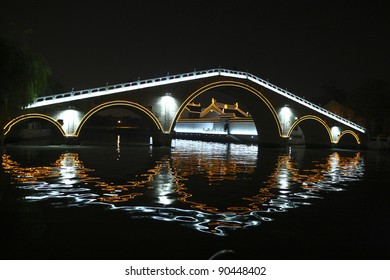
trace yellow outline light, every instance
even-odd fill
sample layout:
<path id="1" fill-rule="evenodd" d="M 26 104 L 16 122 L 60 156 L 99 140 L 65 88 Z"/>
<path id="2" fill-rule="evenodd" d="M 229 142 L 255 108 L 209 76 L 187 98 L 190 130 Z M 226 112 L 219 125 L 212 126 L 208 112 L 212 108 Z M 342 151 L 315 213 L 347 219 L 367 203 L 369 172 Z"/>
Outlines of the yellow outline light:
<path id="1" fill-rule="evenodd" d="M 43 119 L 48 121 L 54 124 L 65 138 L 66 134 L 62 127 L 61 126 L 56 120 L 49 116 L 43 114 L 37 113 L 28 113 L 30 114 L 25 114 L 15 118 L 10 121 L 5 125 L 3 129 L 5 132 L 4 131 L 4 136 L 7 135 L 13 126 L 21 121 L 28 119 L 38 118 L 39 119 Z"/>
<path id="2" fill-rule="evenodd" d="M 187 105 L 188 104 L 201 94 L 208 90 L 219 87 L 226 86 L 233 86 L 241 88 L 251 92 L 261 99 L 267 106 L 270 110 L 274 117 L 279 133 L 280 137 L 283 137 L 281 127 L 281 123 L 279 119 L 278 115 L 271 103 L 261 92 L 254 88 L 244 83 L 239 82 L 235 81 L 231 81 L 225 80 L 227 81 L 221 81 L 213 82 L 202 87 L 198 89 L 187 97 L 179 108 L 173 120 L 169 129 L 169 132 L 171 132 L 174 124 L 176 123 L 180 115 Z"/>
<path id="3" fill-rule="evenodd" d="M 111 101 L 103 103 L 93 108 L 81 119 L 80 123 L 75 132 L 73 136 L 78 137 L 79 134 L 82 128 L 85 123 L 92 115 L 101 110 L 109 107 L 116 106 L 127 106 L 135 108 L 140 110 L 150 117 L 152 121 L 156 124 L 157 129 L 161 130 L 159 131 L 164 131 L 159 121 L 154 114 L 145 107 L 137 103 L 129 101 L 123 100 L 114 100 L 116 101 Z"/>
<path id="4" fill-rule="evenodd" d="M 358 144 L 360 145 L 361 144 L 359 136 L 353 131 L 351 130 L 344 130 L 339 136 L 335 143 L 338 143 L 340 141 L 341 137 L 345 135 L 346 134 L 350 134 L 356 139 L 357 143 Z"/>
<path id="5" fill-rule="evenodd" d="M 338 143 L 333 141 L 331 131 L 329 127 L 325 121 L 319 117 L 312 115 L 307 115 L 297 119 L 293 124 L 287 134 L 287 137 L 290 137 L 292 132 L 297 125 L 301 122 L 307 120 L 313 120 L 317 121 L 323 125 L 327 131 L 329 135 L 330 142 L 333 143 Z"/>

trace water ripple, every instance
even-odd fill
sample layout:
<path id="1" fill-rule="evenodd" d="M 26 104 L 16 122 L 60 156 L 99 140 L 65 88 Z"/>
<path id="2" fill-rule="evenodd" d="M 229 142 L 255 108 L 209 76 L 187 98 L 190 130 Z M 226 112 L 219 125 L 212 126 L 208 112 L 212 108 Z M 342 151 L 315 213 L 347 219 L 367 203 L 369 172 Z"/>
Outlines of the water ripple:
<path id="1" fill-rule="evenodd" d="M 283 213 L 299 207 L 311 206 L 317 200 L 322 198 L 322 193 L 346 191 L 351 183 L 360 180 L 364 174 L 364 161 L 358 152 L 343 156 L 336 152 L 329 152 L 326 157 L 310 162 L 302 160 L 305 149 L 274 154 L 274 168 L 264 168 L 261 162 L 273 160 L 271 156 L 262 157 L 267 150 L 259 152 L 257 146 L 210 143 L 191 141 L 177 141 L 176 147 L 172 152 L 157 159 L 152 167 L 138 174 L 129 175 L 128 178 L 121 178 L 121 183 L 104 179 L 114 163 L 107 161 L 106 170 L 96 170 L 85 166 L 78 153 L 63 152 L 55 162 L 47 166 L 23 166 L 5 153 L 2 157 L 2 166 L 5 172 L 11 175 L 17 187 L 25 192 L 23 199 L 32 202 L 45 202 L 57 207 L 88 207 L 88 205 L 100 205 L 111 210 L 127 212 L 132 219 L 147 218 L 180 224 L 199 231 L 220 236 L 227 235 L 229 231 L 251 227 L 260 226 L 262 222 L 272 221 L 272 213 Z M 121 160 L 125 158 L 122 149 Z"/>

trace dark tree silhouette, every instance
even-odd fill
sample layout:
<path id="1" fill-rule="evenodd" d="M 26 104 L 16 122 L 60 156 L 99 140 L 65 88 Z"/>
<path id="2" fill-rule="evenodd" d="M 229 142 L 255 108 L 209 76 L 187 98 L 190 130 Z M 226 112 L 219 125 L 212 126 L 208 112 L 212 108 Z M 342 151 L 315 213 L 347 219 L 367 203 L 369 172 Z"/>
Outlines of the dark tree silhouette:
<path id="1" fill-rule="evenodd" d="M 1 128 L 24 107 L 34 100 L 37 97 L 46 94 L 49 78 L 51 71 L 48 65 L 43 57 L 35 53 L 24 43 L 18 43 L 11 39 L 0 34 L 0 122 Z"/>

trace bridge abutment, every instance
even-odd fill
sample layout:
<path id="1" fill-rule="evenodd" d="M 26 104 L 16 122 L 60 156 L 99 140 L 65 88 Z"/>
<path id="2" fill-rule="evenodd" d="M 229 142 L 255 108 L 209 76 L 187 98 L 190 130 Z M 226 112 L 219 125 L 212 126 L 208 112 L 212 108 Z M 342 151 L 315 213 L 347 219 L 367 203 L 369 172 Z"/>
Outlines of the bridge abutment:
<path id="1" fill-rule="evenodd" d="M 0 146 L 3 146 L 4 145 L 5 135 L 3 131 L 1 131 L 0 138 Z"/>
<path id="2" fill-rule="evenodd" d="M 80 142 L 79 137 L 71 136 L 66 136 L 64 139 L 65 144 L 68 145 L 80 145 Z"/>
<path id="3" fill-rule="evenodd" d="M 172 137 L 172 135 L 167 133 L 158 133 L 152 136 L 153 141 L 152 146 L 157 147 L 171 147 Z"/>

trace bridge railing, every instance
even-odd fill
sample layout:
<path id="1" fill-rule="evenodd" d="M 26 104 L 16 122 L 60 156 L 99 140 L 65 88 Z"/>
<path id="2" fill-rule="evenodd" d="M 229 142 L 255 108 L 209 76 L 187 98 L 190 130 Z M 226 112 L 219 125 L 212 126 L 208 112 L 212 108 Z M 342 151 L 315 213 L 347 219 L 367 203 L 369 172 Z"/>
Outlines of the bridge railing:
<path id="1" fill-rule="evenodd" d="M 287 90 L 283 89 L 268 82 L 251 74 L 248 74 L 248 79 L 255 80 L 253 81 L 258 81 L 260 84 L 265 85 L 278 92 L 284 96 L 291 99 L 316 111 L 322 113 L 347 125 L 355 127 L 358 131 L 365 132 L 365 128 L 355 123 L 336 114 L 327 110 L 324 108 L 305 99 L 292 93 Z"/>
<path id="2" fill-rule="evenodd" d="M 294 101 L 312 109 L 338 121 L 354 128 L 364 133 L 366 131 L 365 128 L 357 124 L 334 113 L 329 111 L 322 107 L 294 94 L 271 83 L 270 82 L 260 78 L 247 72 L 239 71 L 224 69 L 212 69 L 212 71 L 218 70 L 221 75 L 247 79 L 252 81 L 278 93 Z"/>
<path id="3" fill-rule="evenodd" d="M 353 127 L 361 132 L 365 132 L 365 128 L 356 124 L 351 121 L 329 111 L 309 101 L 271 83 L 247 72 L 220 68 L 214 68 L 216 69 L 203 70 L 171 75 L 167 74 L 166 76 L 155 78 L 122 83 L 100 87 L 76 91 L 73 90 L 69 92 L 46 96 L 37 98 L 34 103 L 30 104 L 27 108 L 31 108 L 49 105 L 57 103 L 67 102 L 76 100 L 104 95 L 150 87 L 179 82 L 198 79 L 215 76 L 224 76 L 233 77 L 241 79 L 247 79 L 282 95 L 294 101 L 312 109 L 349 126 Z"/>

